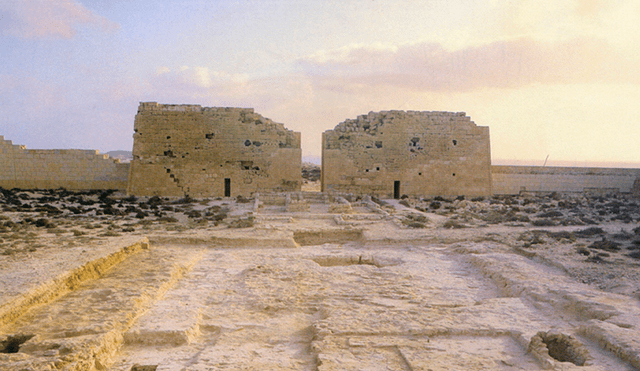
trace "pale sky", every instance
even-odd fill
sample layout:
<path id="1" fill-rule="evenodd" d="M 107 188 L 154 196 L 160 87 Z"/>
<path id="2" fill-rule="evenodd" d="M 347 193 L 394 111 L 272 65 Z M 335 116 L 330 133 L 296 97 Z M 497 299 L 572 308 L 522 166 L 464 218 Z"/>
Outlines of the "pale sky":
<path id="1" fill-rule="evenodd" d="M 490 127 L 493 159 L 534 160 L 541 165 L 547 156 L 554 161 L 640 163 L 640 123 L 637 114 L 640 95 L 640 0 L 272 0 L 236 1 L 173 0 L 0 0 L 0 136 L 31 148 L 75 148 L 107 150 L 131 150 L 134 118 L 140 101 L 211 106 L 253 107 L 258 113 L 302 133 L 302 155 L 320 156 L 321 133 L 348 119 L 370 111 L 403 110 L 466 112 L 476 124 Z"/>

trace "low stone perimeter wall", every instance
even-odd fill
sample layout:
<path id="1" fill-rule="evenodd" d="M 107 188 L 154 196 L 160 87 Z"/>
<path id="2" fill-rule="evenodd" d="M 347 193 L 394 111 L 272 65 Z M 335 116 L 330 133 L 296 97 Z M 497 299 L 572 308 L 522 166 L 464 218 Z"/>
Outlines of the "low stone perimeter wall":
<path id="1" fill-rule="evenodd" d="M 632 193 L 635 181 L 640 178 L 640 169 L 598 168 L 572 167 L 549 167 L 527 166 L 492 166 L 492 194 L 518 194 L 522 192 L 577 192 L 600 193 Z"/>
<path id="2" fill-rule="evenodd" d="M 100 153 L 96 150 L 55 149 L 51 150 L 29 150 L 23 145 L 16 145 L 0 136 L 0 187 L 7 189 L 17 188 L 24 189 L 50 189 L 63 188 L 73 190 L 98 189 L 107 189 L 126 190 L 129 167 L 129 163 L 121 163 L 116 159 L 110 159 L 108 155 Z"/>

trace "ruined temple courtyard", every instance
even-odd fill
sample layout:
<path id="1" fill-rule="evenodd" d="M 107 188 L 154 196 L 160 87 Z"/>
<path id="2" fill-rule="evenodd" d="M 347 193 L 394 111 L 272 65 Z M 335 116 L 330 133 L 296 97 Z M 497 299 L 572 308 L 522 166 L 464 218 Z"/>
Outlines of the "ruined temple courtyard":
<path id="1" fill-rule="evenodd" d="M 3 209 L 0 231 L 0 370 L 527 370 L 632 370 L 640 368 L 640 251 L 640 203 L 623 195 L 537 195 L 389 200 L 314 192 L 258 194 L 251 198 L 179 199 L 139 197 L 104 191 L 3 191 L 0 202 Z"/>

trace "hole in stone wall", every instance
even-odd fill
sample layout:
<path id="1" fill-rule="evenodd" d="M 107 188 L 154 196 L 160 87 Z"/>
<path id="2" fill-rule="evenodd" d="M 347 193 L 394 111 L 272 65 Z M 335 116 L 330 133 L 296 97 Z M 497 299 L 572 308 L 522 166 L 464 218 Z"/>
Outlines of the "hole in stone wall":
<path id="1" fill-rule="evenodd" d="M 251 141 L 247 139 L 244 143 L 245 146 L 249 146 L 253 143 Z"/>
<path id="2" fill-rule="evenodd" d="M 10 335 L 4 340 L 0 342 L 0 353 L 18 353 L 20 346 L 27 341 L 34 337 L 34 335 L 20 334 L 16 335 Z"/>
<path id="3" fill-rule="evenodd" d="M 171 139 L 171 136 L 166 136 L 167 141 L 169 139 Z"/>
<path id="4" fill-rule="evenodd" d="M 455 177 L 456 175 L 456 173 L 454 173 L 451 175 Z"/>
<path id="5" fill-rule="evenodd" d="M 170 169 L 166 169 L 166 172 L 169 173 L 172 171 Z"/>
<path id="6" fill-rule="evenodd" d="M 417 174 L 420 176 L 423 174 L 420 172 Z"/>
<path id="7" fill-rule="evenodd" d="M 164 155 L 170 157 L 175 157 L 175 156 L 171 150 L 166 150 L 168 151 L 164 151 Z"/>
<path id="8" fill-rule="evenodd" d="M 214 135 L 213 133 L 210 133 L 205 135 L 206 139 L 211 139 L 215 136 Z"/>
<path id="9" fill-rule="evenodd" d="M 369 172 L 369 169 L 366 169 L 365 172 Z"/>
<path id="10" fill-rule="evenodd" d="M 452 141 L 454 146 L 458 145 L 457 144 L 457 140 L 454 140 Z"/>
<path id="11" fill-rule="evenodd" d="M 380 167 L 376 167 L 376 171 L 380 171 Z"/>
<path id="12" fill-rule="evenodd" d="M 245 170 L 249 170 L 251 169 L 253 165 L 253 161 L 240 161 L 241 167 L 241 168 Z"/>
<path id="13" fill-rule="evenodd" d="M 375 144 L 376 148 L 382 148 L 382 141 L 376 141 Z"/>
<path id="14" fill-rule="evenodd" d="M 254 146 L 258 147 L 262 145 L 263 144 L 259 141 L 254 141 L 252 142 Z"/>

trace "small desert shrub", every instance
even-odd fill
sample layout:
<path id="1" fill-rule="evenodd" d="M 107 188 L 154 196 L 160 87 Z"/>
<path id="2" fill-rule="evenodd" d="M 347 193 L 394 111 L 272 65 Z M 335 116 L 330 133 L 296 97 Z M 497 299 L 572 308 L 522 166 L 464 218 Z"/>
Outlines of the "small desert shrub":
<path id="1" fill-rule="evenodd" d="M 230 227 L 228 228 L 249 228 L 254 226 L 255 218 L 256 217 L 250 216 L 246 218 L 241 218 L 230 222 L 228 226 Z"/>
<path id="2" fill-rule="evenodd" d="M 402 220 L 402 224 L 408 227 L 413 228 L 426 228 L 426 227 L 429 222 L 429 221 L 427 217 L 423 215 L 413 214 L 409 214 L 403 219 Z"/>
<path id="3" fill-rule="evenodd" d="M 165 216 L 158 218 L 159 223 L 160 222 L 169 223 L 174 223 L 178 222 L 178 219 L 174 217 Z"/>
<path id="4" fill-rule="evenodd" d="M 590 251 L 590 250 L 584 247 L 580 247 L 576 249 L 576 252 L 580 254 L 585 256 L 589 256 L 591 252 Z"/>
<path id="5" fill-rule="evenodd" d="M 538 214 L 537 217 L 542 218 L 551 218 L 562 217 L 563 215 L 561 212 L 554 210 L 550 211 Z"/>
<path id="6" fill-rule="evenodd" d="M 45 218 L 39 218 L 41 219 L 37 219 L 34 223 L 37 227 L 44 227 L 49 229 L 57 227 L 56 226 L 56 224 L 52 222 Z"/>
<path id="7" fill-rule="evenodd" d="M 603 235 L 607 233 L 601 228 L 597 227 L 591 227 L 589 228 L 584 229 L 577 231 L 573 232 L 576 236 L 585 238 L 587 237 L 591 237 L 595 235 Z"/>
<path id="8" fill-rule="evenodd" d="M 564 231 L 560 231 L 558 232 L 546 232 L 546 234 L 550 237 L 555 239 L 556 240 L 560 240 L 564 239 L 572 241 L 575 241 L 575 236 L 572 232 Z"/>
<path id="9" fill-rule="evenodd" d="M 531 224 L 535 226 L 555 226 L 556 224 L 556 222 L 550 219 L 539 219 L 531 221 Z"/>
<path id="10" fill-rule="evenodd" d="M 117 232 L 109 230 L 97 235 L 100 237 L 116 237 L 121 236 L 121 234 Z"/>
<path id="11" fill-rule="evenodd" d="M 246 198 L 240 195 L 238 197 L 237 195 L 236 202 L 239 203 L 249 203 L 253 200 L 250 198 Z"/>
<path id="12" fill-rule="evenodd" d="M 628 256 L 635 259 L 639 259 L 640 261 L 640 250 L 637 250 L 630 253 L 626 254 Z"/>
<path id="13" fill-rule="evenodd" d="M 461 223 L 460 223 L 456 220 L 452 219 L 448 219 L 443 225 L 444 228 L 451 229 L 459 229 L 466 228 L 467 226 Z"/>
<path id="14" fill-rule="evenodd" d="M 620 249 L 620 243 L 614 242 L 615 241 L 610 241 L 603 237 L 602 240 L 596 241 L 592 243 L 589 247 L 592 248 L 600 250 L 611 251 L 619 251 Z"/>
<path id="15" fill-rule="evenodd" d="M 185 213 L 189 218 L 200 218 L 202 215 L 200 211 L 196 210 L 192 210 Z"/>
<path id="16" fill-rule="evenodd" d="M 76 237 L 85 235 L 88 233 L 75 229 L 73 229 L 69 232 L 72 232 L 75 237 L 76 235 Z"/>

